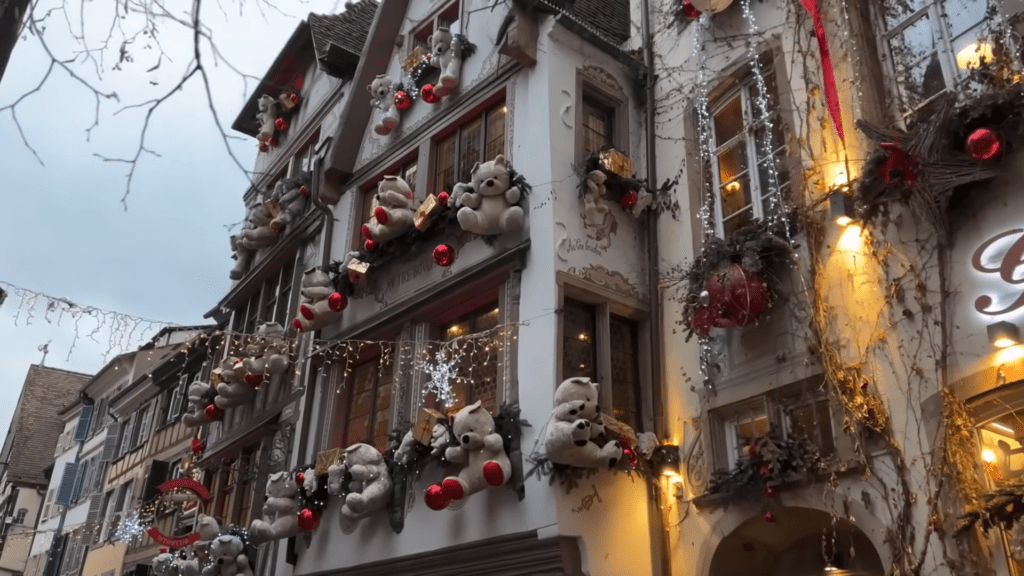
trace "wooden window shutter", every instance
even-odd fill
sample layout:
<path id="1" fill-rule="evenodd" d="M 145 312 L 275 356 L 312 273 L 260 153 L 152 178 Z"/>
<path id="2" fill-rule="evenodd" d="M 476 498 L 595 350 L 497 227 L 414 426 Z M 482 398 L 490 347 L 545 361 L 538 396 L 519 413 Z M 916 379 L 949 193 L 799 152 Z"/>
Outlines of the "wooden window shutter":
<path id="1" fill-rule="evenodd" d="M 64 474 L 61 481 L 56 500 L 57 505 L 68 506 L 71 504 L 73 493 L 75 486 L 79 464 L 76 462 L 69 462 L 65 464 Z"/>
<path id="2" fill-rule="evenodd" d="M 117 443 L 119 435 L 120 423 L 113 423 L 107 426 L 105 440 L 100 458 L 100 462 L 108 462 L 112 460 L 115 455 L 114 453 L 117 448 Z"/>
<path id="3" fill-rule="evenodd" d="M 78 422 L 75 431 L 74 439 L 77 443 L 86 440 L 90 430 L 91 420 L 95 406 L 88 403 L 88 405 L 83 405 L 80 413 Z"/>
<path id="4" fill-rule="evenodd" d="M 100 520 L 101 507 L 103 498 L 102 492 L 96 492 L 90 497 L 89 506 L 87 514 L 85 530 L 88 535 L 87 541 L 90 545 L 98 542 L 101 531 L 102 522 Z"/>

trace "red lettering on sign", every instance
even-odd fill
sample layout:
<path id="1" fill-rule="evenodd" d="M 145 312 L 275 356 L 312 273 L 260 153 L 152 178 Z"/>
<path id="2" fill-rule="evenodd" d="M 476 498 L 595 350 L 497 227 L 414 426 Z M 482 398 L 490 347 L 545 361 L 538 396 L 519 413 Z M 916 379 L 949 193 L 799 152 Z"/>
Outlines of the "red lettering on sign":
<path id="1" fill-rule="evenodd" d="M 1024 229 L 1013 229 L 996 235 L 982 243 L 974 253 L 971 262 L 973 267 L 980 272 L 989 274 L 998 273 L 1000 278 L 1005 282 L 1012 285 L 1024 284 L 1024 278 L 1014 279 L 1015 272 L 1024 264 Z M 975 302 L 975 307 L 978 312 L 987 315 L 1000 315 L 1015 311 L 1024 306 L 1024 292 L 1012 303 L 1002 310 L 992 310 L 993 298 L 988 295 L 979 296 Z M 1006 251 L 996 268 L 987 266 L 982 261 L 986 259 L 986 254 L 993 245 L 1003 239 L 1014 235 L 1020 235 Z"/>

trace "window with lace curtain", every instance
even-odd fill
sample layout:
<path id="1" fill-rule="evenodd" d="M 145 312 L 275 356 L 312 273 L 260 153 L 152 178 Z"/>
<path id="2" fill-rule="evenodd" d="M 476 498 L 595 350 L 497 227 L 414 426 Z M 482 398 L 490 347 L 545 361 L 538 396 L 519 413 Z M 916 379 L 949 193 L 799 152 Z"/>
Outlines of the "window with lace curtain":
<path id="1" fill-rule="evenodd" d="M 456 380 L 453 384 L 456 400 L 451 406 L 434 405 L 435 399 L 428 397 L 428 404 L 440 410 L 450 412 L 480 400 L 483 407 L 493 414 L 498 412 L 498 381 L 499 347 L 478 339 L 462 340 L 463 336 L 482 333 L 498 326 L 500 322 L 500 310 L 496 300 L 460 318 L 441 327 L 441 337 L 444 342 L 454 342 L 460 355 L 456 364 Z"/>
<path id="2" fill-rule="evenodd" d="M 334 387 L 333 425 L 330 446 L 343 448 L 359 442 L 370 444 L 383 452 L 388 448 L 388 437 L 392 427 L 390 420 L 392 396 L 395 375 L 391 348 L 375 344 L 363 346 L 361 350 L 352 350 L 350 360 L 335 368 L 332 380 Z"/>
<path id="3" fill-rule="evenodd" d="M 459 127 L 436 141 L 435 148 L 433 188 L 430 192 L 437 194 L 442 191 L 451 191 L 457 182 L 469 182 L 472 167 L 477 163 L 493 160 L 497 155 L 505 153 L 506 126 L 507 109 L 505 103 L 501 101 L 480 112 L 465 119 Z"/>

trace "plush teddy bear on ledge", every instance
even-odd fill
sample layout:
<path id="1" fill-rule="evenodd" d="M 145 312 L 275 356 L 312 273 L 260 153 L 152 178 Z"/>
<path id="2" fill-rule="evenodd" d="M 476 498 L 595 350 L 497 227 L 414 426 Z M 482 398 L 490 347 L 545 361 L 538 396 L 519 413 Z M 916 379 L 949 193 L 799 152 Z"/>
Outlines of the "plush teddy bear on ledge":
<path id="1" fill-rule="evenodd" d="M 374 132 L 379 135 L 385 136 L 391 133 L 400 123 L 399 109 L 394 105 L 394 91 L 393 80 L 385 75 L 377 75 L 367 88 L 382 114 L 381 120 L 374 127 Z"/>
<path id="2" fill-rule="evenodd" d="M 397 176 L 385 176 L 378 185 L 378 191 L 375 197 L 376 206 L 373 211 L 373 218 L 362 226 L 361 232 L 367 241 L 366 247 L 369 251 L 375 246 L 402 235 L 414 225 L 415 213 L 412 208 L 413 198 L 412 190 L 405 180 Z"/>
<path id="3" fill-rule="evenodd" d="M 555 406 L 547 426 L 545 445 L 547 456 L 551 462 L 582 468 L 612 468 L 622 456 L 622 447 L 618 441 L 611 441 L 600 446 L 592 440 L 604 438 L 605 432 L 598 403 L 598 384 L 585 377 L 573 377 L 562 382 L 556 390 L 554 400 Z"/>
<path id="4" fill-rule="evenodd" d="M 209 558 L 212 563 L 203 569 L 202 576 L 254 576 L 247 556 L 244 552 L 244 545 L 240 537 L 228 534 L 219 536 L 211 542 L 209 548 Z"/>
<path id="5" fill-rule="evenodd" d="M 427 489 L 425 500 L 429 508 L 439 510 L 486 488 L 502 486 L 510 479 L 512 469 L 500 435 L 495 432 L 494 419 L 479 401 L 460 409 L 453 417 L 452 429 L 457 445 L 446 449 L 445 458 L 450 462 L 463 464 L 457 476 L 450 476 Z"/>
<path id="6" fill-rule="evenodd" d="M 349 534 L 354 531 L 357 521 L 370 515 L 383 508 L 389 503 L 392 493 L 392 482 L 382 455 L 375 447 L 364 443 L 358 443 L 346 449 L 343 462 L 328 467 L 328 485 L 329 493 L 342 498 L 344 502 L 341 511 L 341 526 L 343 533 Z"/>
<path id="7" fill-rule="evenodd" d="M 245 382 L 245 369 L 242 359 L 230 356 L 225 359 L 217 370 L 220 380 L 216 387 L 217 395 L 214 402 L 218 408 L 224 409 L 242 404 L 250 400 L 255 394 L 255 389 Z"/>
<path id="8" fill-rule="evenodd" d="M 450 94 L 458 85 L 463 58 L 463 47 L 458 38 L 454 36 L 447 27 L 439 27 L 435 33 L 428 37 L 427 42 L 431 49 L 430 65 L 440 69 L 440 77 L 434 88 L 434 93 L 439 97 L 444 97 Z"/>
<path id="9" fill-rule="evenodd" d="M 256 519 L 251 523 L 250 532 L 252 542 L 257 545 L 270 541 L 283 539 L 299 534 L 300 530 L 298 524 L 298 487 L 292 474 L 286 470 L 271 475 L 268 479 L 266 487 L 267 498 L 263 508 L 264 520 Z"/>
<path id="10" fill-rule="evenodd" d="M 200 426 L 209 422 L 206 417 L 204 411 L 207 406 L 214 401 L 217 394 L 216 390 L 213 386 L 201 381 L 195 381 L 189 386 L 188 393 L 189 411 L 182 416 L 181 421 L 185 426 L 191 428 Z"/>
<path id="11" fill-rule="evenodd" d="M 257 386 L 263 382 L 266 377 L 284 372 L 289 364 L 288 351 L 288 344 L 284 337 L 284 328 L 275 322 L 261 324 L 256 330 L 256 334 L 246 348 L 247 357 L 241 361 L 245 372 L 244 381 L 251 386 Z"/>
<path id="12" fill-rule="evenodd" d="M 470 189 L 460 193 L 458 201 L 462 206 L 457 213 L 458 222 L 464 230 L 482 235 L 496 235 L 520 229 L 524 222 L 524 211 L 518 204 L 521 194 L 519 188 L 511 185 L 509 167 L 503 155 L 498 155 L 493 161 L 475 164 L 472 169 L 472 184 Z"/>
<path id="13" fill-rule="evenodd" d="M 311 332 L 324 327 L 338 320 L 342 312 L 347 306 L 347 298 L 339 292 L 335 291 L 330 278 L 323 270 L 314 267 L 305 271 L 301 283 L 300 293 L 302 297 L 298 310 L 298 316 L 292 322 L 293 327 L 300 332 Z"/>

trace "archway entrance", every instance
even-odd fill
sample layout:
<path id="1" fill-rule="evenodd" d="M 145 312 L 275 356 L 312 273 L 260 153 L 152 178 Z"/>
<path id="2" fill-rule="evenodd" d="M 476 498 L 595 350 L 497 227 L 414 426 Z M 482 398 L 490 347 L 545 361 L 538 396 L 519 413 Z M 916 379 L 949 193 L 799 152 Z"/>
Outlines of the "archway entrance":
<path id="1" fill-rule="evenodd" d="M 774 510 L 775 522 L 766 522 L 761 515 L 756 515 L 741 524 L 720 542 L 713 555 L 709 576 L 883 576 L 885 572 L 879 555 L 868 537 L 855 525 L 840 518 L 833 529 L 832 517 L 826 512 L 809 508 L 790 507 Z"/>

